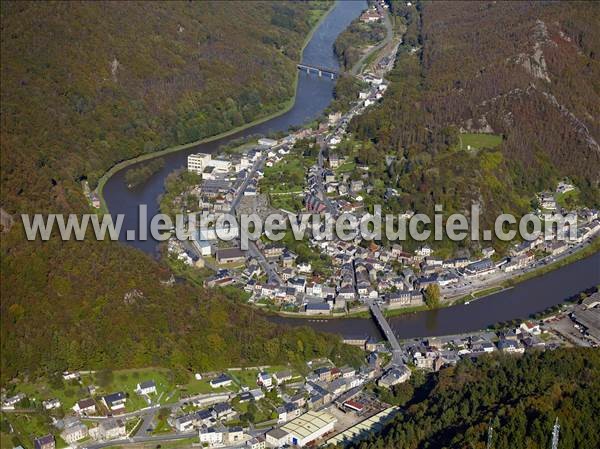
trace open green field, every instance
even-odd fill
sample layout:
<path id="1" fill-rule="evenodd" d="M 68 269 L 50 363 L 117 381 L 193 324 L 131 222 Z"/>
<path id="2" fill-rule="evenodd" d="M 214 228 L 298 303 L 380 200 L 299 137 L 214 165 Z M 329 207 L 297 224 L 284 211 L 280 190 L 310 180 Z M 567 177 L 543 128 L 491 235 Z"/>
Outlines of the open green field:
<path id="1" fill-rule="evenodd" d="M 302 210 L 304 206 L 302 200 L 302 195 L 290 193 L 285 195 L 272 195 L 270 198 L 270 202 L 271 206 L 275 208 L 282 209 L 292 212 L 298 212 Z"/>
<path id="2" fill-rule="evenodd" d="M 354 171 L 355 167 L 356 167 L 356 163 L 353 158 L 351 158 L 343 163 L 338 167 L 335 169 L 335 173 L 338 174 L 350 172 Z"/>
<path id="3" fill-rule="evenodd" d="M 129 396 L 126 405 L 126 411 L 133 411 L 147 406 L 148 404 L 145 398 L 138 395 L 135 391 L 137 384 L 146 381 L 152 380 L 156 383 L 157 395 L 151 395 L 151 399 L 156 400 L 162 393 L 162 398 L 166 398 L 171 393 L 175 390 L 169 370 L 160 368 L 142 368 L 140 369 L 131 369 L 114 371 L 112 374 L 112 380 L 110 383 L 100 386 L 101 382 L 99 373 L 86 375 L 82 375 L 82 383 L 86 386 L 95 384 L 98 388 L 96 395 L 103 395 L 121 391 L 126 392 Z"/>
<path id="4" fill-rule="evenodd" d="M 151 395 L 151 400 L 156 401 L 160 396 L 160 403 L 171 402 L 179 399 L 180 397 L 221 391 L 237 391 L 236 386 L 229 389 L 213 389 L 209 383 L 210 379 L 196 380 L 191 374 L 187 383 L 180 385 L 175 385 L 171 371 L 164 368 L 141 368 L 137 369 L 118 370 L 107 374 L 96 373 L 82 374 L 80 383 L 76 381 L 62 382 L 62 388 L 58 383 L 43 379 L 37 381 L 17 384 L 14 392 L 24 392 L 28 398 L 38 401 L 55 398 L 61 400 L 63 410 L 67 413 L 77 401 L 90 396 L 87 387 L 94 384 L 97 388 L 95 396 L 98 401 L 104 395 L 121 391 L 125 392 L 128 396 L 126 411 L 133 411 L 148 406 L 146 399 L 135 392 L 137 384 L 145 381 L 152 380 L 156 383 L 157 395 Z"/>
<path id="5" fill-rule="evenodd" d="M 567 192 L 561 193 L 557 193 L 555 196 L 556 204 L 564 208 L 571 209 L 576 208 L 580 203 L 580 193 L 579 189 L 575 188 L 575 189 Z"/>
<path id="6" fill-rule="evenodd" d="M 313 158 L 307 158 L 297 154 L 289 154 L 272 167 L 265 167 L 263 180 L 262 178 L 260 182 L 260 190 L 264 193 L 282 193 L 302 191 L 305 187 L 305 174 L 307 169 L 315 162 Z"/>
<path id="7" fill-rule="evenodd" d="M 59 436 L 60 432 L 55 428 L 51 424 L 49 416 L 44 413 L 34 413 L 23 414 L 17 413 L 7 413 L 2 415 L 2 421 L 7 420 L 14 431 L 12 434 L 2 433 L 2 449 L 5 447 L 4 444 L 9 444 L 9 448 L 14 447 L 13 439 L 19 441 L 19 444 L 27 448 L 33 448 L 33 439 L 42 436 L 52 433 L 55 436 L 57 448 L 63 448 L 68 445 Z"/>
<path id="8" fill-rule="evenodd" d="M 475 149 L 490 148 L 495 148 L 502 143 L 502 136 L 493 134 L 473 133 L 461 133 L 459 136 L 460 144 L 460 148 L 465 150 L 469 148 Z"/>

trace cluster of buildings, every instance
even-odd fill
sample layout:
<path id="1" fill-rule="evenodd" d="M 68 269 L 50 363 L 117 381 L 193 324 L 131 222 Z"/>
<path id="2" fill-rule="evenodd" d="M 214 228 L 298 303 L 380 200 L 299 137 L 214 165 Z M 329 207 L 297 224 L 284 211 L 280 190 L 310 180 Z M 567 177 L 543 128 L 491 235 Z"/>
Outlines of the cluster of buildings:
<path id="1" fill-rule="evenodd" d="M 360 417 L 359 420 L 365 419 L 366 405 L 361 402 L 362 386 L 377 375 L 376 368 L 364 366 L 358 370 L 348 366 L 338 368 L 327 362 L 314 369 L 307 377 L 294 376 L 291 371 L 282 371 L 271 373 L 265 370 L 258 372 L 255 389 L 243 385 L 238 393 L 224 395 L 227 399 L 206 408 L 206 402 L 202 404 L 202 409 L 182 414 L 174 413 L 169 419 L 170 426 L 180 432 L 198 431 L 200 442 L 212 447 L 245 442 L 250 448 L 279 447 L 290 445 L 301 447 L 313 444 L 316 440 L 322 440 L 334 431 L 337 420 L 332 411 L 335 407 L 346 412 L 351 411 Z M 265 393 L 276 389 L 281 404 L 274 409 L 278 419 L 276 427 L 263 433 L 257 431 L 251 432 L 238 427 L 228 427 L 227 422 L 239 417 L 233 402 L 241 403 L 262 401 L 265 397 Z M 211 382 L 211 386 L 217 388 L 230 385 L 232 380 L 228 374 L 223 373 L 216 376 Z"/>
<path id="2" fill-rule="evenodd" d="M 297 256 L 282 245 L 273 244 L 263 247 L 263 252 L 270 262 L 276 266 L 280 273 L 282 280 L 281 284 L 255 282 L 251 280 L 246 283 L 245 289 L 252 294 L 252 301 L 267 299 L 278 305 L 291 304 L 308 314 L 322 314 L 334 311 L 345 312 L 353 306 L 371 300 L 383 299 L 389 307 L 414 306 L 423 304 L 423 296 L 411 270 L 404 270 L 404 273 L 397 273 L 393 268 L 393 263 L 405 254 L 397 247 L 388 250 L 373 243 L 366 249 L 354 241 L 333 240 L 329 241 L 310 241 L 315 251 L 328 257 L 331 262 L 331 274 L 326 277 L 313 275 L 312 266 L 307 262 L 298 262 Z"/>
<path id="3" fill-rule="evenodd" d="M 379 22 L 383 19 L 384 15 L 384 10 L 389 8 L 389 6 L 384 0 L 380 0 L 375 2 L 367 9 L 363 12 L 359 18 L 361 22 L 366 23 L 372 23 Z"/>
<path id="4" fill-rule="evenodd" d="M 348 366 L 338 367 L 326 359 L 308 363 L 311 372 L 305 376 L 296 375 L 290 370 L 273 371 L 257 370 L 255 387 L 240 385 L 227 373 L 213 373 L 209 385 L 219 392 L 194 396 L 177 403 L 162 405 L 172 410 L 167 422 L 175 432 L 186 433 L 197 432 L 200 444 L 206 447 L 237 445 L 255 449 L 295 446 L 300 447 L 355 442 L 364 437 L 365 433 L 392 418 L 398 409 L 381 402 L 364 386 L 372 382 L 383 388 L 390 388 L 409 380 L 414 370 L 437 371 L 446 366 L 454 365 L 463 358 L 475 358 L 495 352 L 519 355 L 529 350 L 551 350 L 563 344 L 554 326 L 554 317 L 538 322 L 526 321 L 514 327 L 492 332 L 411 340 L 403 343 L 388 363 L 390 351 L 385 344 L 373 342 L 364 338 L 356 338 L 346 343 L 363 345 L 367 352 L 366 363 L 358 368 Z M 79 400 L 73 408 L 75 415 L 53 420 L 53 424 L 60 432 L 61 438 L 70 446 L 88 437 L 99 442 L 125 438 L 127 434 L 125 419 L 118 417 L 123 411 L 128 397 L 122 391 L 94 398 L 90 397 Z M 576 328 L 591 341 L 600 344 L 600 296 L 596 292 L 571 308 L 568 317 Z M 240 405 L 250 402 L 266 406 L 274 412 L 276 424 L 268 430 L 260 431 L 252 426 L 245 428 L 230 424 L 239 421 L 241 410 Z M 151 379 L 136 384 L 135 393 L 141 396 L 155 395 L 157 391 L 155 383 Z M 36 449 L 55 449 L 55 437 L 50 434 L 34 439 Z M 26 396 L 22 393 L 3 400 L 3 407 L 16 407 Z M 84 424 L 81 419 L 95 414 L 107 414 L 108 418 L 98 420 L 95 427 Z M 273 390 L 277 396 L 277 404 L 273 405 Z M 53 406 L 53 400 L 43 401 Z"/>

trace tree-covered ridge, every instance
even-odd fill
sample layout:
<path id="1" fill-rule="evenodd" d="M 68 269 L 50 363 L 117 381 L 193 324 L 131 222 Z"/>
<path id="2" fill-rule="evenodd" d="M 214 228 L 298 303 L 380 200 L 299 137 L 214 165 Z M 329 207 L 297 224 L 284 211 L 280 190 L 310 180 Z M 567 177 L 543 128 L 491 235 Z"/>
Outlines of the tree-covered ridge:
<path id="1" fill-rule="evenodd" d="M 61 242 L 56 239 L 24 245 L 14 245 L 14 235 L 2 238 L 3 254 L 9 248 L 9 255 L 2 257 L 1 345 L 0 350 L 2 383 L 19 374 L 36 375 L 71 369 L 88 369 L 160 366 L 181 370 L 205 371 L 224 367 L 289 362 L 297 364 L 308 358 L 326 356 L 356 363 L 360 358 L 360 351 L 342 344 L 338 338 L 321 335 L 306 329 L 286 330 L 270 323 L 261 315 L 217 290 L 198 289 L 187 283 L 176 282 L 169 286 L 170 272 L 154 263 L 144 254 L 116 244 L 105 242 Z M 25 270 L 21 264 L 21 260 L 29 260 Z"/>
<path id="2" fill-rule="evenodd" d="M 373 179 L 381 179 L 400 193 L 389 202 L 393 209 L 432 212 L 434 203 L 443 204 L 446 211 L 461 211 L 477 200 L 489 219 L 500 211 L 522 213 L 531 209 L 529 204 L 534 192 L 554 188 L 561 178 L 567 176 L 581 188 L 583 202 L 590 206 L 600 205 L 600 136 L 599 91 L 600 67 L 598 63 L 600 6 L 592 2 L 421 2 L 408 8 L 404 2 L 392 2 L 392 12 L 401 16 L 408 26 L 395 69 L 390 76 L 392 84 L 381 106 L 355 119 L 351 127 L 365 144 L 358 157 L 374 163 Z M 469 151 L 459 144 L 459 131 L 492 133 L 503 136 L 502 144 L 496 149 Z M 385 164 L 383 155 L 396 157 L 394 163 Z"/>
<path id="3" fill-rule="evenodd" d="M 177 369 L 206 370 L 238 365 L 288 361 L 293 363 L 317 355 L 353 359 L 359 351 L 343 346 L 339 339 L 305 330 L 288 331 L 274 325 L 220 291 L 210 291 L 185 283 L 166 284 L 171 272 L 150 257 L 116 242 L 77 241 L 63 242 L 56 235 L 49 242 L 27 242 L 15 213 L 52 212 L 80 212 L 89 210 L 77 179 L 85 175 L 92 181 L 118 160 L 224 130 L 275 109 L 293 93 L 294 63 L 310 27 L 330 4 L 323 2 L 140 2 L 35 3 L 15 2 L 2 4 L 1 129 L 1 208 L 16 217 L 11 230 L 2 229 L 0 261 L 0 384 L 18 375 L 36 375 L 66 369 L 90 369 L 156 365 Z"/>
<path id="4" fill-rule="evenodd" d="M 456 367 L 444 369 L 414 388 L 406 384 L 394 387 L 398 396 L 404 398 L 404 408 L 384 430 L 380 435 L 375 435 L 368 441 L 351 447 L 359 449 L 388 449 L 462 448 L 483 449 L 487 447 L 489 425 L 493 426 L 491 447 L 495 449 L 542 449 L 550 447 L 552 430 L 556 417 L 561 425 L 559 449 L 592 449 L 600 447 L 600 436 L 598 432 L 598 417 L 600 413 L 600 355 L 599 349 L 559 349 L 552 351 L 526 353 L 523 357 L 500 355 L 484 356 L 474 362 L 463 360 Z"/>
<path id="5" fill-rule="evenodd" d="M 86 176 L 93 184 L 113 163 L 136 155 L 217 134 L 281 109 L 293 94 L 295 70 L 294 63 L 299 60 L 302 42 L 316 19 L 329 5 L 325 2 L 234 2 L 6 2 L 1 9 L 2 28 L 1 113 L 3 207 L 11 211 L 77 203 L 81 200 L 75 181 Z"/>

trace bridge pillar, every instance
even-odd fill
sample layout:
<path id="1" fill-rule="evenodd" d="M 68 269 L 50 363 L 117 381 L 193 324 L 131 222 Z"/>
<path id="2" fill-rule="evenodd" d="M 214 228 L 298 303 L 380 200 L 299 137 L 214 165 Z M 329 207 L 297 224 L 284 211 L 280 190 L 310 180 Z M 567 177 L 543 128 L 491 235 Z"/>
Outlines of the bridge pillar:
<path id="1" fill-rule="evenodd" d="M 321 77 L 322 77 L 322 71 L 320 70 L 318 70 L 318 76 Z"/>
<path id="2" fill-rule="evenodd" d="M 334 74 L 332 73 L 329 75 L 331 76 L 331 80 L 335 79 L 334 78 Z"/>
<path id="3" fill-rule="evenodd" d="M 310 69 L 308 66 L 306 69 L 306 73 L 309 74 L 310 74 Z"/>

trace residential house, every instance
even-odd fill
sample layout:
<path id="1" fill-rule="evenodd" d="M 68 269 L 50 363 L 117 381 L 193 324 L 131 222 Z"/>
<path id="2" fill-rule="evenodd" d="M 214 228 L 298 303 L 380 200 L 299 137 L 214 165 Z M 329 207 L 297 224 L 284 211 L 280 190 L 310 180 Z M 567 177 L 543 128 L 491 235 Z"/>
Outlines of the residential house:
<path id="1" fill-rule="evenodd" d="M 44 401 L 42 403 L 45 409 L 48 410 L 60 408 L 61 404 L 60 400 L 55 398 L 56 399 L 52 399 Z"/>
<path id="2" fill-rule="evenodd" d="M 199 431 L 199 439 L 201 444 L 203 445 L 207 444 L 208 446 L 212 447 L 223 444 L 223 432 L 212 427 L 202 427 Z"/>
<path id="3" fill-rule="evenodd" d="M 156 394 L 157 391 L 155 382 L 151 380 L 143 382 L 137 384 L 136 391 L 139 395 L 143 395 Z"/>
<path id="4" fill-rule="evenodd" d="M 223 373 L 217 377 L 213 379 L 209 382 L 212 388 L 218 388 L 227 387 L 231 385 L 232 383 L 232 378 L 227 375 Z"/>
<path id="5" fill-rule="evenodd" d="M 123 420 L 117 419 L 106 419 L 101 421 L 99 425 L 95 428 L 89 429 L 89 434 L 93 439 L 100 440 L 107 440 L 114 439 L 125 436 L 127 434 L 125 424 Z"/>
<path id="6" fill-rule="evenodd" d="M 259 388 L 259 389 L 250 390 L 249 392 L 253 399 L 253 400 L 258 401 L 264 398 L 265 396 L 264 392 Z"/>
<path id="7" fill-rule="evenodd" d="M 175 418 L 170 422 L 173 427 L 179 432 L 185 432 L 190 430 L 194 428 L 195 422 L 193 414 L 187 414 Z"/>
<path id="8" fill-rule="evenodd" d="M 286 371 L 282 371 L 276 372 L 273 376 L 274 379 L 277 384 L 278 385 L 279 385 L 292 379 L 292 372 L 287 370 Z"/>
<path id="9" fill-rule="evenodd" d="M 244 432 L 242 428 L 237 426 L 236 427 L 232 427 L 228 428 L 226 433 L 224 434 L 225 438 L 227 444 L 232 445 L 233 445 L 240 442 L 244 439 Z"/>
<path id="10" fill-rule="evenodd" d="M 384 374 L 378 381 L 378 385 L 387 388 L 389 388 L 400 383 L 404 382 L 410 378 L 411 372 L 409 368 L 404 365 L 394 367 Z"/>
<path id="11" fill-rule="evenodd" d="M 108 409 L 112 411 L 121 410 L 125 408 L 125 404 L 127 400 L 126 394 L 123 392 L 115 392 L 117 393 L 110 394 L 102 397 L 102 402 Z"/>
<path id="12" fill-rule="evenodd" d="M 17 404 L 26 398 L 26 395 L 23 393 L 18 393 L 15 395 L 7 398 L 3 400 L 2 404 L 4 408 L 9 409 L 14 409 Z"/>
<path id="13" fill-rule="evenodd" d="M 541 330 L 539 325 L 528 321 L 527 322 L 523 322 L 519 327 L 519 329 L 522 333 L 526 333 L 532 335 L 539 335 L 541 334 Z"/>
<path id="14" fill-rule="evenodd" d="M 274 428 L 266 433 L 266 442 L 269 447 L 280 448 L 290 443 L 290 437 L 289 433 L 279 428 Z"/>
<path id="15" fill-rule="evenodd" d="M 79 422 L 80 423 L 65 428 L 61 434 L 61 437 L 66 443 L 71 444 L 88 436 L 88 429 L 83 423 Z"/>
<path id="16" fill-rule="evenodd" d="M 498 343 L 498 349 L 503 352 L 514 353 L 522 353 L 524 352 L 524 348 L 519 344 L 519 342 L 515 340 L 511 340 L 501 339 Z"/>
<path id="17" fill-rule="evenodd" d="M 33 442 L 34 442 L 34 449 L 55 449 L 55 439 L 53 435 L 49 434 L 41 437 L 35 438 Z"/>
<path id="18" fill-rule="evenodd" d="M 232 407 L 229 403 L 225 402 L 221 402 L 216 404 L 212 406 L 212 411 L 216 418 L 222 420 L 227 419 L 236 414 L 235 410 Z"/>
<path id="19" fill-rule="evenodd" d="M 257 376 L 257 384 L 266 388 L 269 388 L 273 386 L 273 379 L 269 373 L 265 372 L 260 372 Z"/>
<path id="20" fill-rule="evenodd" d="M 314 372 L 318 377 L 320 381 L 328 382 L 331 381 L 331 369 L 326 367 L 322 367 L 314 370 Z"/>
<path id="21" fill-rule="evenodd" d="M 96 404 L 93 398 L 87 398 L 79 401 L 74 405 L 73 409 L 75 413 L 80 414 L 87 415 L 96 413 Z"/>
<path id="22" fill-rule="evenodd" d="M 266 440 L 262 436 L 258 436 L 251 439 L 247 442 L 248 449 L 266 449 Z"/>

